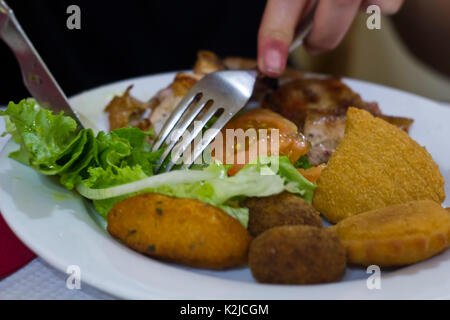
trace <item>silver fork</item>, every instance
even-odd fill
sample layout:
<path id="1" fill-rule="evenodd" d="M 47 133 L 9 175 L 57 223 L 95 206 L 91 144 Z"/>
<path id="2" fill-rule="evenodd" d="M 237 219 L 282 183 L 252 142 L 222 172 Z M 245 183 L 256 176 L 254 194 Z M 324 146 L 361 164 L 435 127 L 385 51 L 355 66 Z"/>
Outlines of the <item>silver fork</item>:
<path id="1" fill-rule="evenodd" d="M 166 121 L 152 147 L 154 152 L 165 145 L 165 149 L 156 168 L 156 172 L 169 171 L 178 164 L 182 156 L 186 151 L 199 136 L 205 126 L 212 117 L 221 111 L 222 113 L 212 125 L 210 129 L 205 132 L 198 143 L 194 143 L 194 147 L 187 159 L 183 159 L 183 168 L 189 168 L 231 118 L 245 106 L 251 97 L 257 79 L 263 76 L 256 70 L 230 70 L 214 72 L 205 76 L 191 88 Z M 290 52 L 299 47 L 312 28 L 317 1 L 314 1 L 297 28 L 295 36 L 290 48 Z M 185 135 L 187 128 L 191 129 L 186 137 Z M 195 118 L 204 110 L 203 114 L 197 119 Z M 192 124 L 195 121 L 200 121 L 196 125 Z M 182 142 L 177 142 L 182 138 Z"/>
<path id="2" fill-rule="evenodd" d="M 10 48 L 18 60 L 22 73 L 24 83 L 31 95 L 38 101 L 41 106 L 46 107 L 58 112 L 64 111 L 65 115 L 71 116 L 82 129 L 83 126 L 76 111 L 72 109 L 64 93 L 48 69 L 17 20 L 13 12 L 4 0 L 0 0 L 0 36 Z"/>

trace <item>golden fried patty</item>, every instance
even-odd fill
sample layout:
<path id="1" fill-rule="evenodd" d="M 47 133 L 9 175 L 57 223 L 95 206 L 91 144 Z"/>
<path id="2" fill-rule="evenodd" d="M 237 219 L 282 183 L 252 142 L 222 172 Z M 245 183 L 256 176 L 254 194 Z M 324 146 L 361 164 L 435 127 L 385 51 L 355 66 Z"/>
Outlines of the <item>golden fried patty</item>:
<path id="1" fill-rule="evenodd" d="M 346 248 L 349 261 L 356 264 L 367 265 L 391 266 L 411 264 L 428 258 L 442 251 L 450 245 L 450 213 L 435 202 L 428 200 L 421 200 L 379 209 L 367 212 L 345 219 L 333 227 Z"/>
<path id="2" fill-rule="evenodd" d="M 173 198 L 158 194 L 148 193 L 129 198 L 115 205 L 108 215 L 108 231 L 115 237 L 121 240 L 131 248 L 152 257 L 194 267 L 217 269 L 231 268 L 246 263 L 249 244 L 252 238 L 240 222 L 218 208 L 194 199 Z"/>
<path id="3" fill-rule="evenodd" d="M 440 203 L 445 199 L 444 180 L 437 165 L 429 153 L 402 130 L 381 119 L 374 117 L 366 111 L 354 108 L 350 108 L 347 114 L 346 134 L 319 178 L 313 200 L 313 206 L 332 222 L 337 222 L 343 219 L 362 212 L 416 200 L 423 200 L 428 199 Z"/>

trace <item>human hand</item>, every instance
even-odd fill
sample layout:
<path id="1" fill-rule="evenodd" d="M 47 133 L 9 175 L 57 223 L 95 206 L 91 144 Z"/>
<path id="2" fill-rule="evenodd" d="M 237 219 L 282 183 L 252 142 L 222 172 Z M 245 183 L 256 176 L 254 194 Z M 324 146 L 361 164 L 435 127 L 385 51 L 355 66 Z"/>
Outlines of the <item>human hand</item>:
<path id="1" fill-rule="evenodd" d="M 258 35 L 258 67 L 265 74 L 271 77 L 279 77 L 285 68 L 289 52 L 289 47 L 292 41 L 296 27 L 303 12 L 308 9 L 312 2 L 311 0 L 268 0 L 264 13 Z M 394 14 L 399 10 L 404 0 L 319 0 L 314 19 L 314 24 L 310 34 L 307 38 L 305 44 L 306 49 L 312 54 L 316 54 L 334 49 L 339 44 L 351 25 L 359 9 L 365 10 L 369 5 L 378 5 L 384 14 Z"/>

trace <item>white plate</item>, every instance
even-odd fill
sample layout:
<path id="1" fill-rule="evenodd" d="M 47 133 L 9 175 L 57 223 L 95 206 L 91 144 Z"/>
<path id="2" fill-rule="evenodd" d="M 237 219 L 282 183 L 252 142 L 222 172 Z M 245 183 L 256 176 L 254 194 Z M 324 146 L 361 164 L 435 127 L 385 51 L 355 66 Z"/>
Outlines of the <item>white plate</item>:
<path id="1" fill-rule="evenodd" d="M 140 299 L 353 299 L 369 299 L 450 298 L 450 250 L 424 262 L 396 270 L 382 270 L 381 290 L 369 290 L 365 282 L 369 276 L 364 269 L 354 268 L 348 269 L 343 281 L 325 285 L 302 286 L 263 285 L 255 282 L 248 268 L 228 271 L 207 271 L 182 267 L 153 260 L 129 249 L 108 235 L 97 215 L 86 202 L 74 193 L 66 190 L 58 184 L 57 180 L 43 176 L 7 157 L 17 146 L 10 142 L 0 155 L 0 208 L 6 221 L 21 240 L 48 263 L 64 272 L 72 264 L 81 268 L 81 282 L 87 283 L 118 297 Z M 381 86 L 354 80 L 344 80 L 367 101 L 378 101 L 385 114 L 407 116 L 415 119 L 410 135 L 427 148 L 439 165 L 446 180 L 446 192 L 449 193 L 450 170 L 450 146 L 448 140 L 450 136 L 450 110 L 424 98 Z M 128 80 L 92 90 L 73 97 L 70 103 L 105 130 L 105 118 L 101 111 L 115 94 L 123 92 L 129 84 L 134 84 L 133 95 L 144 100 L 149 99 L 156 91 L 170 83 L 175 74 L 169 73 Z M 447 199 L 445 206 L 450 204 Z"/>

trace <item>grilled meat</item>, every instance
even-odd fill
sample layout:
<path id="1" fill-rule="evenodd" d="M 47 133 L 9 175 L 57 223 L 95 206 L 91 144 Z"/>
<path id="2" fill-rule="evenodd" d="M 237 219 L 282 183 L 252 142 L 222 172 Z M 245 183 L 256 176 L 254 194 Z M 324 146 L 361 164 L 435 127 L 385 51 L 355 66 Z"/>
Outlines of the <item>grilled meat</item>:
<path id="1" fill-rule="evenodd" d="M 365 101 L 338 78 L 305 78 L 294 80 L 282 86 L 271 95 L 266 96 L 263 106 L 281 114 L 295 123 L 303 132 L 311 144 L 308 159 L 312 165 L 318 165 L 322 163 L 326 163 L 344 135 L 347 109 L 351 106 L 365 110 L 407 131 L 412 123 L 411 119 L 386 116 L 382 114 L 377 103 Z"/>
<path id="2" fill-rule="evenodd" d="M 313 166 L 326 163 L 344 135 L 347 109 L 351 106 L 366 110 L 375 116 L 380 117 L 408 132 L 413 120 L 408 118 L 394 117 L 383 115 L 377 103 L 364 101 L 360 95 L 356 93 L 338 78 L 304 78 L 303 73 L 289 67 L 279 79 L 272 79 L 264 78 L 266 81 L 258 81 L 252 99 L 255 104 L 269 109 L 280 114 L 294 123 L 310 142 L 310 149 L 308 153 L 308 159 Z M 110 129 L 128 126 L 134 126 L 147 130 L 152 127 L 158 134 L 166 120 L 184 96 L 194 84 L 204 76 L 212 72 L 222 70 L 254 69 L 257 64 L 255 60 L 236 57 L 230 57 L 222 59 L 210 51 L 199 51 L 193 73 L 179 73 L 168 87 L 159 91 L 150 101 L 146 102 L 139 101 L 130 95 L 130 86 L 123 96 L 114 98 L 105 110 L 109 113 Z"/>

